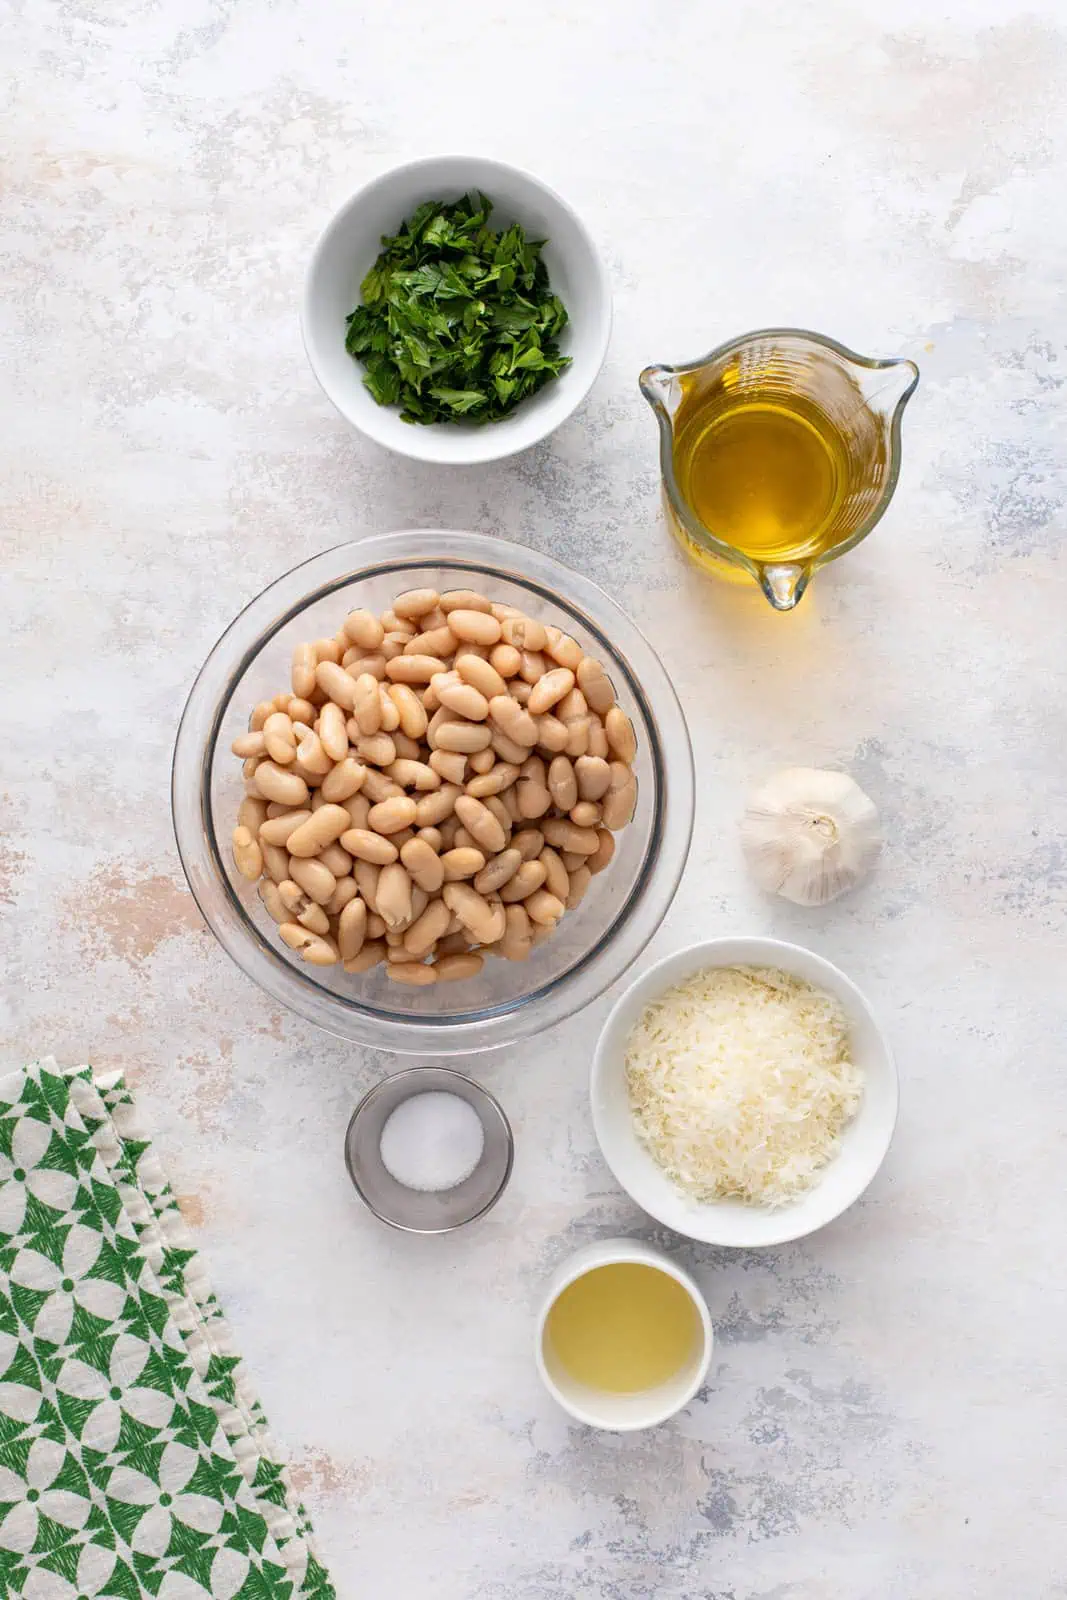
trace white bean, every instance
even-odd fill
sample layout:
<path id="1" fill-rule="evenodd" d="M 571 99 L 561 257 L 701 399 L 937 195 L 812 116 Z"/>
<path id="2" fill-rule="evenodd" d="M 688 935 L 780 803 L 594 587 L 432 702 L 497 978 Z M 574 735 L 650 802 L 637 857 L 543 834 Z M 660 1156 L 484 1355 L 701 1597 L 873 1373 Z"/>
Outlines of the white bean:
<path id="1" fill-rule="evenodd" d="M 483 966 L 477 943 L 511 960 L 525 960 L 613 858 L 615 831 L 631 820 L 636 804 L 636 735 L 602 664 L 556 625 L 529 618 L 517 607 L 465 589 L 440 594 L 428 587 L 404 592 L 378 617 L 365 608 L 351 611 L 336 635 L 298 644 L 292 655 L 290 687 L 258 703 L 232 749 L 243 762 L 244 796 L 233 837 L 234 858 L 244 877 L 260 880 L 260 896 L 286 942 L 312 965 L 343 962 L 346 972 L 359 973 L 382 961 L 395 981 L 421 985 L 473 977 Z"/>

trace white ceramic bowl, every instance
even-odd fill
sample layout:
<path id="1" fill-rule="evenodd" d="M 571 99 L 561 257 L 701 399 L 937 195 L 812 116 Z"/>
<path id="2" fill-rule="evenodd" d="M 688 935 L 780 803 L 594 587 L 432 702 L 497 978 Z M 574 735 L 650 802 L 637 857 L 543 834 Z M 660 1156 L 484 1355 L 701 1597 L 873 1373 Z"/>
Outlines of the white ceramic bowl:
<path id="1" fill-rule="evenodd" d="M 572 208 L 550 188 L 520 169 L 480 157 L 446 156 L 415 161 L 387 171 L 356 192 L 333 217 L 315 247 L 305 285 L 302 320 L 304 342 L 310 364 L 326 395 L 346 418 L 369 438 L 404 456 L 433 463 L 472 464 L 503 458 L 533 445 L 558 427 L 584 399 L 602 366 L 611 330 L 611 297 L 606 272 L 588 231 Z M 424 200 L 455 200 L 471 189 L 481 190 L 495 203 L 491 223 L 497 229 L 519 222 L 530 237 L 547 239 L 544 258 L 552 287 L 565 304 L 571 321 L 558 342 L 572 365 L 502 421 L 478 426 L 457 423 L 416 425 L 403 422 L 398 409 L 378 405 L 363 384 L 363 368 L 345 349 L 346 318 L 360 301 L 360 283 L 379 253 L 381 236 L 391 234 Z"/>
<path id="2" fill-rule="evenodd" d="M 617 1181 L 638 1205 L 665 1225 L 690 1238 L 720 1246 L 753 1247 L 779 1244 L 808 1235 L 838 1217 L 863 1193 L 879 1169 L 890 1144 L 897 1116 L 898 1082 L 890 1047 L 863 994 L 834 964 L 806 949 L 768 937 L 721 938 L 691 946 L 657 963 L 629 987 L 612 1010 L 602 1031 L 593 1063 L 591 1090 L 593 1122 L 602 1153 Z M 704 1203 L 688 1197 L 665 1175 L 639 1141 L 632 1123 L 624 1065 L 626 1041 L 640 1013 L 650 1001 L 701 969 L 729 966 L 776 967 L 837 997 L 849 1021 L 852 1051 L 865 1076 L 865 1093 L 859 1112 L 842 1134 L 839 1154 L 828 1164 L 816 1185 L 793 1203 L 771 1210 L 732 1200 Z"/>
<path id="3" fill-rule="evenodd" d="M 636 1239 L 615 1238 L 598 1241 L 580 1249 L 560 1266 L 551 1279 L 539 1313 L 536 1334 L 535 1357 L 540 1378 L 557 1402 L 581 1423 L 611 1431 L 628 1432 L 657 1426 L 689 1404 L 705 1381 L 712 1356 L 713 1329 L 706 1301 L 694 1279 L 662 1252 Z M 687 1362 L 672 1377 L 655 1388 L 624 1394 L 591 1387 L 574 1379 L 557 1359 L 546 1336 L 549 1313 L 565 1289 L 590 1272 L 619 1262 L 651 1266 L 677 1281 L 689 1295 L 699 1318 L 700 1337 Z"/>

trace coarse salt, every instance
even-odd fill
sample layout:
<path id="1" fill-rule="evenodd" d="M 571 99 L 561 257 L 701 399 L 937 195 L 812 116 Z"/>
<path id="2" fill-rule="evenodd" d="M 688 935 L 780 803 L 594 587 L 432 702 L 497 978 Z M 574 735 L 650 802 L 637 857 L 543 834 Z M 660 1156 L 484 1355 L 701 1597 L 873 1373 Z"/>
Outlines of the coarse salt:
<path id="1" fill-rule="evenodd" d="M 454 1188 L 472 1174 L 480 1161 L 484 1146 L 484 1130 L 477 1112 L 466 1100 L 450 1092 L 428 1091 L 410 1097 L 397 1106 L 385 1122 L 380 1139 L 380 1153 L 383 1165 L 394 1179 L 408 1189 L 426 1192 L 438 1192 Z"/>

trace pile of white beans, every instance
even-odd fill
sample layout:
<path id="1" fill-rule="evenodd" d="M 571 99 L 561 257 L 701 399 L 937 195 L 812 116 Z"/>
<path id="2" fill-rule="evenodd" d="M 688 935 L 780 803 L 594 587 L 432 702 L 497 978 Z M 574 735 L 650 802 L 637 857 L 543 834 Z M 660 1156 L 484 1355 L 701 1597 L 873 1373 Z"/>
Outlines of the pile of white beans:
<path id="1" fill-rule="evenodd" d="M 243 760 L 245 794 L 232 840 L 236 869 L 253 882 L 284 943 L 312 964 L 359 973 L 384 961 L 389 978 L 415 986 L 474 977 L 488 953 L 521 962 L 574 906 L 615 853 L 613 835 L 633 817 L 636 800 L 635 733 L 601 664 L 568 635 L 475 592 L 422 589 L 402 593 L 382 616 L 356 609 L 335 637 L 298 645 L 293 654 L 291 689 L 257 705 L 232 751 Z"/>

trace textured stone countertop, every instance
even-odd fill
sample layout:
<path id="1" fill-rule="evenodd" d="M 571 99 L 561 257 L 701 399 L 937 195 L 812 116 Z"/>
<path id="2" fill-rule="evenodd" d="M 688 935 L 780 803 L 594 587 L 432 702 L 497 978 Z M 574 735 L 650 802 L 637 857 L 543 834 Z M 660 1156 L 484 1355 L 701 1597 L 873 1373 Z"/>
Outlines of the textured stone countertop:
<path id="1" fill-rule="evenodd" d="M 1067 831 L 1064 593 L 1067 20 L 1052 0 L 900 0 L 650 4 L 336 7 L 317 0 L 25 0 L 6 21 L 4 303 L 3 945 L 6 1058 L 47 1052 L 129 1072 L 279 1435 L 288 1442 L 340 1595 L 422 1600 L 1047 1600 L 1067 1594 L 1064 1298 Z M 392 1237 L 360 1210 L 341 1164 L 341 1134 L 356 1098 L 393 1064 L 286 1016 L 246 981 L 204 929 L 180 873 L 170 830 L 167 775 L 175 724 L 195 671 L 223 626 L 268 580 L 319 549 L 369 532 L 416 525 L 479 529 L 538 546 L 610 587 L 661 652 L 689 712 L 698 768 L 697 824 L 689 871 L 651 953 L 712 934 L 752 929 L 805 941 L 845 965 L 884 1015 L 902 1067 L 902 1117 L 888 1162 L 864 1201 L 835 1226 L 795 1247 L 733 1255 L 663 1237 L 620 1195 L 597 1155 L 586 1101 L 586 1068 L 608 996 L 548 1037 L 477 1065 L 514 1118 L 519 1154 L 507 1198 L 482 1226 L 441 1242 Z M 472 149 L 530 166 L 568 194 L 604 245 L 617 319 L 606 369 L 581 414 L 529 455 L 484 469 L 436 470 L 396 461 L 352 433 L 318 392 L 302 355 L 295 307 L 314 236 L 351 189 L 401 158 Z M 660 527 L 653 424 L 634 382 L 646 361 L 686 358 L 737 331 L 779 322 L 819 328 L 868 353 L 912 355 L 921 365 L 895 504 L 873 538 L 819 580 L 793 617 L 697 577 Z M 544 1275 L 576 1244 L 616 1230 L 656 1238 L 698 1272 L 719 1330 L 710 1386 L 675 1425 L 635 1438 L 572 1427 L 539 1389 L 528 1347 Z M 889 848 L 870 885 L 816 915 L 767 901 L 745 882 L 734 831 L 746 787 L 783 763 L 844 764 L 883 808 Z"/>

